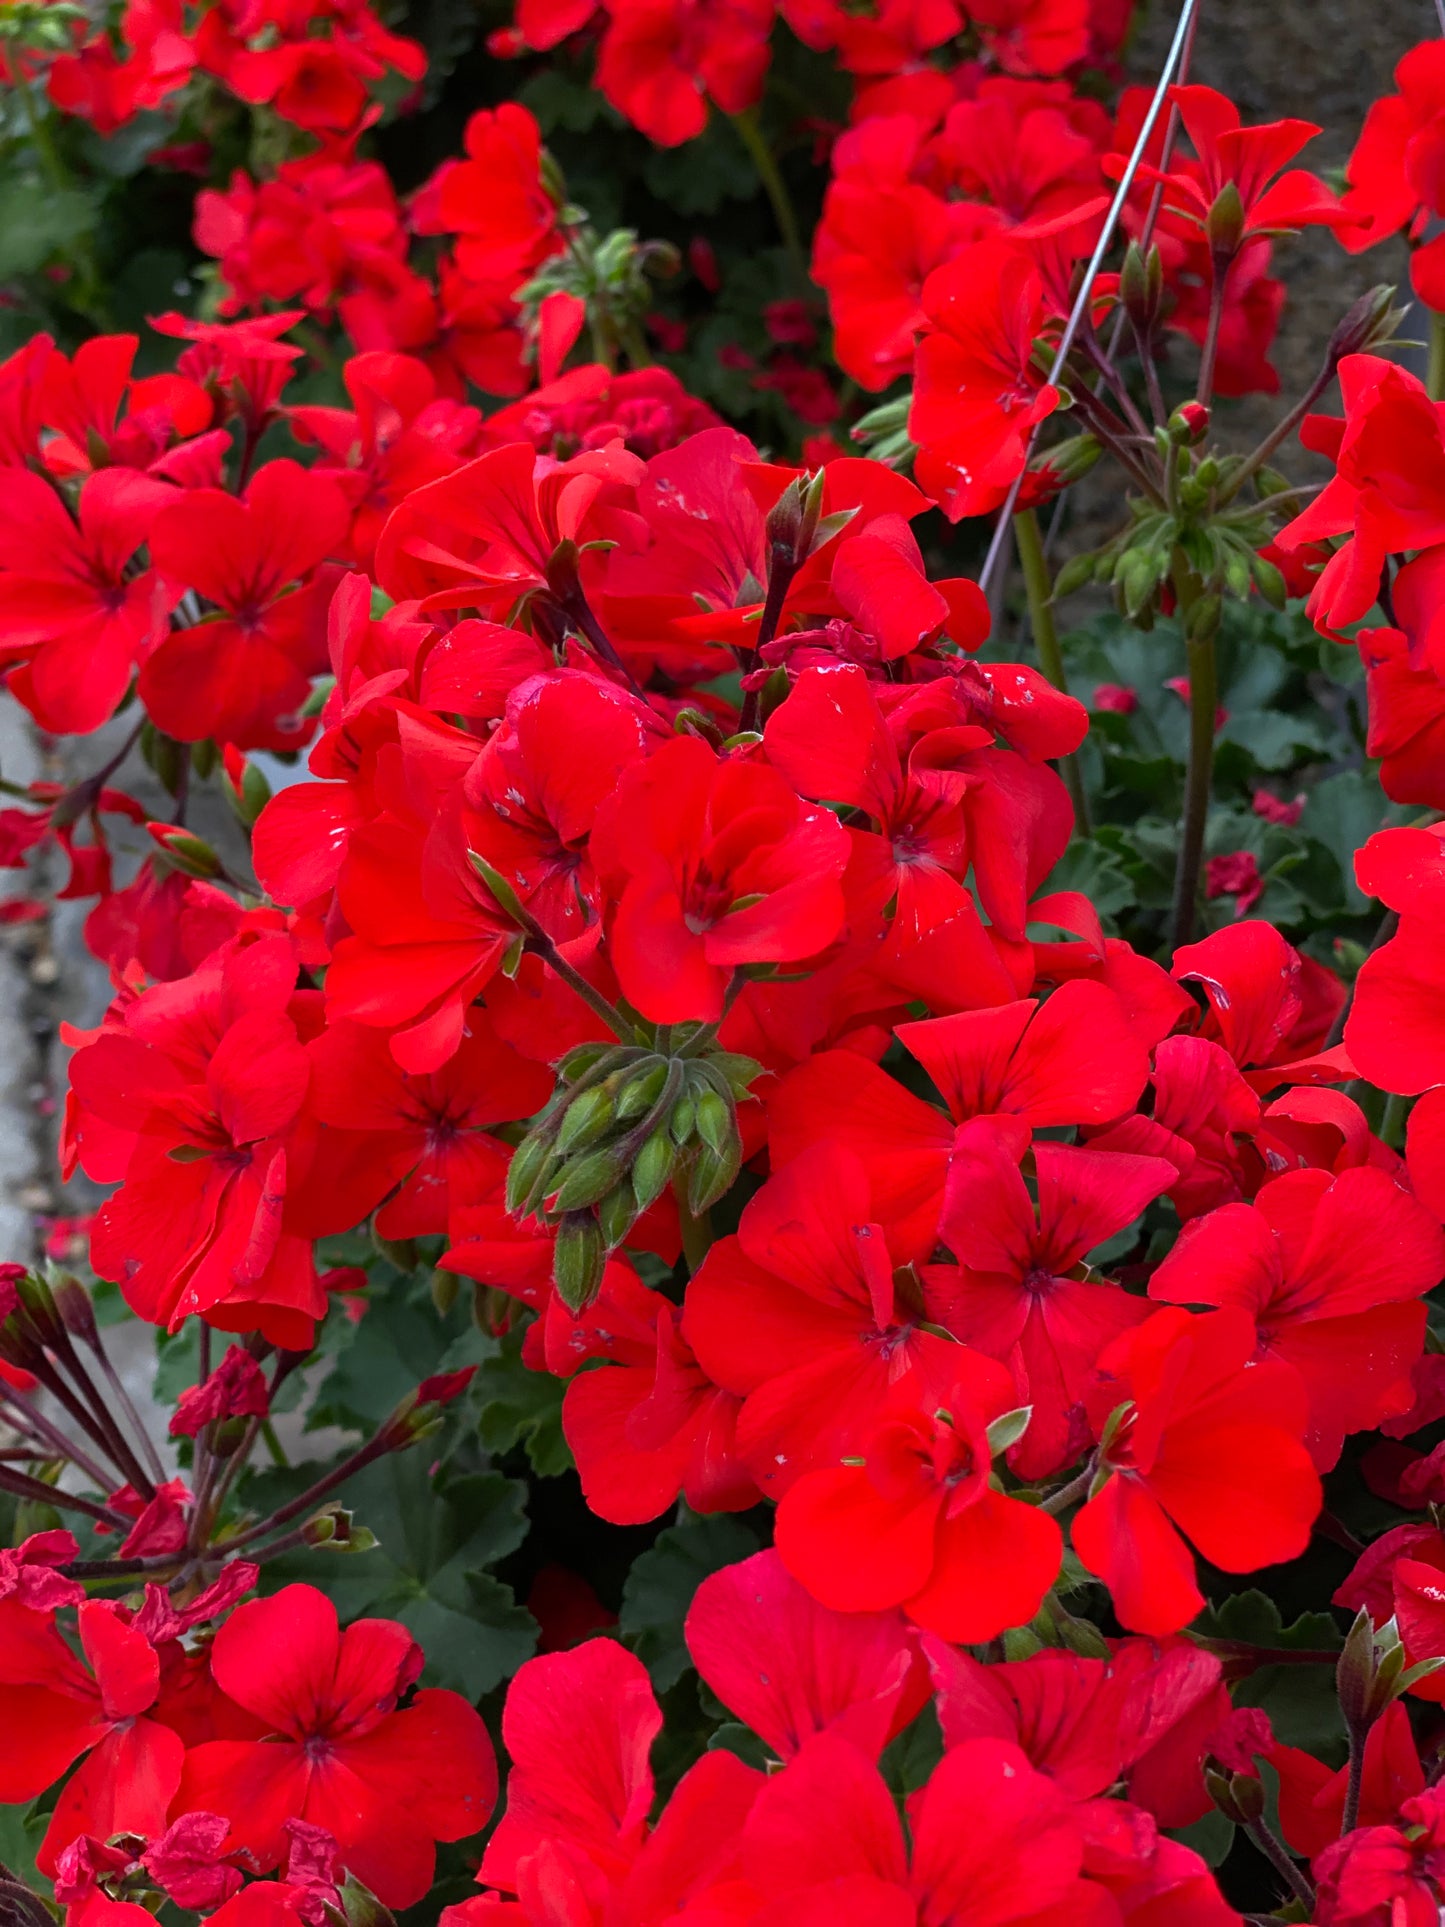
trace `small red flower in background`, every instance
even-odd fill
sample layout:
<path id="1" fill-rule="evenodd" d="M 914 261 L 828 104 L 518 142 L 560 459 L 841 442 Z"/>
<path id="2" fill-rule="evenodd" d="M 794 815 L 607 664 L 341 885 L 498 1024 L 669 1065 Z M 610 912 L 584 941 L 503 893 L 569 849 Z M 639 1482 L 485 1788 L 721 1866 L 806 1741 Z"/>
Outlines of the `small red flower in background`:
<path id="1" fill-rule="evenodd" d="M 668 148 L 697 137 L 707 124 L 709 100 L 726 113 L 739 114 L 757 104 L 770 58 L 769 34 L 773 21 L 773 0 L 613 0 L 599 55 L 596 83 L 612 104 L 657 145 Z"/>
<path id="2" fill-rule="evenodd" d="M 1206 866 L 1206 897 L 1211 900 L 1224 896 L 1234 896 L 1237 915 L 1244 918 L 1264 893 L 1266 881 L 1259 871 L 1257 859 L 1252 851 L 1239 851 L 1209 859 Z"/>

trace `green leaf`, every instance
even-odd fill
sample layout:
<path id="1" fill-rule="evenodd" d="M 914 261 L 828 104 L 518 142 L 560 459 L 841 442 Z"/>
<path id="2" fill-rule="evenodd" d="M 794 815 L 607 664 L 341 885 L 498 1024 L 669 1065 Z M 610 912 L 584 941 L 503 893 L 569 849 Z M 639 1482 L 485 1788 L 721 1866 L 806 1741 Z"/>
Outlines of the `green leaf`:
<path id="1" fill-rule="evenodd" d="M 602 95 L 578 75 L 574 76 L 549 67 L 533 75 L 518 91 L 515 98 L 537 118 L 545 137 L 560 129 L 575 133 L 589 133 L 606 113 L 606 104 Z"/>
<path id="2" fill-rule="evenodd" d="M 1340 899 L 1352 915 L 1366 914 L 1372 903 L 1355 882 L 1354 854 L 1382 825 L 1386 806 L 1377 780 L 1367 773 L 1350 769 L 1327 779 L 1310 791 L 1301 820 L 1301 829 L 1329 851 L 1339 868 L 1342 893 Z"/>
<path id="3" fill-rule="evenodd" d="M 650 148 L 642 173 L 648 189 L 681 216 L 717 214 L 727 200 L 747 200 L 757 191 L 757 178 L 753 164 L 736 132 L 723 116 L 714 115 L 704 135 L 677 148 Z"/>
<path id="4" fill-rule="evenodd" d="M 1074 839 L 1037 894 L 1044 895 L 1065 891 L 1077 891 L 1089 898 L 1102 920 L 1107 921 L 1137 902 L 1134 885 L 1118 855 L 1093 839 Z"/>
<path id="5" fill-rule="evenodd" d="M 45 1891 L 46 1884 L 36 1869 L 35 1857 L 44 1835 L 49 1818 L 48 1814 L 37 1812 L 27 1801 L 16 1804 L 0 1805 L 0 1860 L 36 1893 Z"/>
<path id="6" fill-rule="evenodd" d="M 538 1631 L 529 1613 L 516 1604 L 511 1589 L 485 1570 L 520 1546 L 528 1528 L 525 1485 L 494 1472 L 429 1475 L 425 1450 L 388 1455 L 344 1486 L 344 1501 L 379 1540 L 376 1549 L 352 1561 L 322 1566 L 318 1560 L 291 1556 L 266 1568 L 266 1585 L 299 1577 L 324 1587 L 345 1622 L 360 1616 L 394 1618 L 407 1626 L 426 1652 L 428 1683 L 450 1687 L 475 1700 L 509 1677 L 534 1650 Z"/>
<path id="7" fill-rule="evenodd" d="M 0 183 L 0 278 L 36 273 L 54 256 L 66 254 L 93 231 L 99 211 L 94 197 L 79 189 L 40 188 L 33 182 L 13 177 Z"/>
<path id="8" fill-rule="evenodd" d="M 1198 1854 L 1212 1869 L 1221 1866 L 1233 1846 L 1236 1828 L 1233 1823 L 1217 1810 L 1213 1810 L 1188 1827 L 1174 1830 L 1171 1836 Z"/>
<path id="9" fill-rule="evenodd" d="M 360 1323 L 342 1330 L 342 1319 L 328 1320 L 326 1332 L 342 1341 L 333 1366 L 320 1388 L 308 1420 L 308 1429 L 330 1424 L 367 1433 L 428 1375 L 483 1361 L 496 1343 L 456 1316 L 442 1318 L 433 1303 L 425 1276 L 415 1281 L 396 1277 L 386 1290 L 370 1297 Z"/>
<path id="10" fill-rule="evenodd" d="M 644 1660 L 659 1691 L 666 1691 L 692 1666 L 683 1635 L 683 1623 L 699 1583 L 711 1573 L 759 1551 L 758 1535 L 732 1515 L 689 1516 L 683 1523 L 662 1531 L 651 1548 L 634 1562 L 624 1587 L 618 1628 L 627 1644 Z"/>
<path id="11" fill-rule="evenodd" d="M 749 1765 L 760 1770 L 767 1770 L 772 1758 L 764 1742 L 746 1726 L 736 1721 L 727 1721 L 715 1731 L 708 1743 L 707 1751 L 729 1751 Z"/>
<path id="12" fill-rule="evenodd" d="M 1278 1605 L 1264 1592 L 1254 1587 L 1207 1609 L 1194 1628 L 1207 1638 L 1223 1639 L 1269 1649 L 1335 1651 L 1341 1644 L 1340 1630 L 1330 1613 L 1305 1612 L 1288 1627 L 1284 1626 Z"/>
<path id="13" fill-rule="evenodd" d="M 573 1459 L 562 1430 L 561 1415 L 566 1383 L 546 1371 L 534 1371 L 521 1360 L 524 1329 L 514 1329 L 503 1336 L 497 1354 L 484 1362 L 472 1386 L 479 1413 L 479 1431 L 482 1444 L 495 1456 L 503 1456 L 521 1444 L 534 1470 L 542 1477 L 558 1477 L 572 1467 Z"/>

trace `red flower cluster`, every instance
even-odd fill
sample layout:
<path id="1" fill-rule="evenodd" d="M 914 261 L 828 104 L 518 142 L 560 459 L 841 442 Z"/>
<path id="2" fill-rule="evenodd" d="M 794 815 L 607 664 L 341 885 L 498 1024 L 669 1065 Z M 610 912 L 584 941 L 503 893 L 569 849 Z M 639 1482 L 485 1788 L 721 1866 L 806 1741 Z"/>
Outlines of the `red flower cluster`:
<path id="1" fill-rule="evenodd" d="M 782 0 L 786 27 L 853 85 L 811 254 L 845 376 L 889 401 L 891 466 L 826 444 L 802 465 L 755 444 L 644 354 L 645 276 L 665 251 L 587 226 L 519 103 L 487 108 L 408 200 L 364 146 L 377 82 L 421 77 L 421 52 L 352 0 L 130 1 L 118 29 L 22 69 L 103 131 L 208 76 L 311 136 L 270 171 L 198 194 L 196 240 L 220 265 L 219 319 L 155 318 L 177 367 L 138 377 L 135 336 L 33 342 L 0 367 L 0 671 L 43 731 L 88 736 L 124 712 L 176 806 L 162 822 L 107 768 L 69 788 L 36 781 L 0 812 L 0 866 L 59 851 L 115 994 L 94 1030 L 70 1034 L 64 1166 L 110 1189 L 88 1225 L 91 1264 L 138 1319 L 198 1345 L 162 1466 L 107 1361 L 89 1296 L 69 1274 L 0 1267 L 0 1493 L 79 1515 L 95 1542 L 45 1529 L 0 1555 L 0 1801 L 50 1799 L 36 1861 L 73 1927 L 144 1927 L 165 1904 L 237 1927 L 352 1927 L 425 1899 L 501 1801 L 488 1728 L 396 1619 L 354 1617 L 268 1561 L 315 1546 L 364 1553 L 345 1482 L 444 1426 L 429 1496 L 492 1481 L 466 1394 L 478 1359 L 555 1420 L 592 1514 L 634 1531 L 662 1518 L 772 1544 L 703 1578 L 679 1628 L 716 1744 L 652 1766 L 663 1714 L 642 1658 L 607 1636 L 618 1596 L 545 1562 L 526 1573 L 547 1637 L 494 1707 L 511 1764 L 501 1819 L 464 1865 L 483 1891 L 446 1909 L 447 1926 L 1227 1927 L 1240 1918 L 1179 1831 L 1218 1806 L 1324 1927 L 1418 1927 L 1445 1899 L 1445 1812 L 1399 1696 L 1445 1703 L 1445 1386 L 1428 1301 L 1445 1276 L 1445 828 L 1386 828 L 1357 853 L 1356 883 L 1392 915 L 1349 983 L 1251 911 L 1277 877 L 1264 853 L 1313 807 L 1257 789 L 1221 833 L 1207 818 L 1214 737 L 1241 720 L 1211 686 L 1223 599 L 1299 590 L 1324 637 L 1355 629 L 1387 795 L 1445 810 L 1445 402 L 1378 355 L 1387 300 L 1354 313 L 1296 421 L 1335 473 L 1285 528 L 1269 458 L 1206 454 L 1213 397 L 1273 388 L 1274 239 L 1320 225 L 1354 248 L 1441 211 L 1432 153 L 1438 45 L 1416 49 L 1364 133 L 1344 199 L 1292 162 L 1318 129 L 1242 120 L 1212 89 L 1178 86 L 1140 157 L 1143 96 L 1106 109 L 1077 76 L 1117 48 L 1124 10 L 1083 0 Z M 1126 530 L 1084 565 L 1143 627 L 1174 613 L 1190 674 L 1163 679 L 1191 717 L 1174 939 L 1112 935 L 1093 878 L 1153 889 L 1148 839 L 1074 843 L 1096 782 L 1085 705 L 1068 693 L 1036 507 L 1107 450 L 1135 489 Z M 762 0 L 522 0 L 509 50 L 596 40 L 600 92 L 657 146 L 692 140 L 718 107 L 754 150 L 776 9 Z M 272 1424 L 316 1350 L 375 1331 L 381 1281 L 425 1267 L 438 1320 L 466 1277 L 475 1320 L 420 1385 L 310 1485 L 287 1464 Z M 1229 1689 L 1253 1667 L 1333 1658 L 1201 1620 L 1220 1578 L 1301 1560 L 1316 1534 L 1355 1554 L 1334 1602 L 1358 1616 L 1337 1665 L 1344 1763 L 1289 1744 Z M 1042 670 L 997 658 L 983 586 L 938 572 L 936 523 L 996 509 L 1019 483 L 1019 550 Z M 845 408 L 815 354 L 821 313 L 794 291 L 757 318 L 778 353 L 751 381 L 815 427 Z M 1122 656 L 1091 705 L 1113 745 L 1151 722 L 1149 676 Z M 1400 1522 L 1362 1549 L 1322 1482 L 1354 1473 Z M 191 787 L 213 773 L 244 834 L 212 846 L 187 818 Z M 349 335 L 330 389 L 301 385 L 297 325 Z M 1079 287 L 1128 157 L 1120 271 Z M 264 1434 L 281 1496 L 259 1517 L 246 1455 Z M 1164 401 L 1181 339 L 1203 349 L 1191 400 Z M 435 1606 L 388 1545 L 409 1625 Z M 142 832 L 146 854 L 116 889 L 111 844 Z M 1228 898 L 1233 919 L 1190 942 L 1200 904 Z M 1305 415 L 1338 372 L 1345 418 Z M 1111 358 L 1114 329 L 1140 351 L 1138 385 Z"/>
<path id="2" fill-rule="evenodd" d="M 657 1819 L 649 1752 L 662 1718 L 641 1662 L 606 1638 L 526 1664 L 509 1692 L 503 1735 L 513 1762 L 507 1813 L 488 1844 L 478 1878 L 492 1892 L 446 1911 L 447 1927 L 579 1919 L 659 1921 L 681 1915 L 760 1927 L 789 1918 L 866 1927 L 947 1921 L 969 1927 L 1159 1918 L 1193 1927 L 1227 1927 L 1239 1917 L 1220 1899 L 1203 1861 L 1159 1832 L 1154 1810 L 1169 1812 L 1169 1769 L 1151 1765 L 1169 1743 L 1182 1706 L 1212 1708 L 1218 1663 L 1178 1668 L 1188 1656 L 1126 1641 L 1111 1664 L 1043 1653 L 1033 1662 L 987 1670 L 939 1640 L 914 1641 L 896 1614 L 829 1612 L 812 1604 L 769 1552 L 703 1582 L 687 1620 L 688 1645 L 709 1688 L 757 1732 L 783 1769 L 767 1777 L 725 1750 L 708 1754 L 683 1777 Z M 945 1755 L 910 1806 L 911 1853 L 876 1759 L 892 1731 L 911 1720 L 931 1692 L 943 1726 Z M 1128 1771 L 1135 1805 L 1097 1797 Z"/>
<path id="3" fill-rule="evenodd" d="M 334 1607 L 318 1590 L 300 1584 L 237 1607 L 209 1644 L 186 1643 L 189 1634 L 235 1601 L 235 1583 L 202 1594 L 178 1617 L 153 1587 L 139 1611 L 92 1599 L 54 1570 L 79 1550 L 70 1534 L 50 1533 L 28 1541 L 9 1580 L 0 1567 L 0 1708 L 8 1731 L 0 1793 L 7 1802 L 29 1801 L 79 1759 L 50 1818 L 38 1861 L 85 1921 L 104 1913 L 102 1883 L 140 1860 L 143 1883 L 190 1909 L 234 1901 L 242 1874 L 274 1871 L 289 1854 L 293 1880 L 299 1827 L 328 1843 L 332 1855 L 391 1907 L 413 1905 L 431 1886 L 435 1842 L 465 1838 L 483 1828 L 497 1797 L 496 1765 L 484 1724 L 455 1692 L 414 1689 L 424 1658 L 405 1628 L 387 1620 L 360 1621 L 340 1634 Z M 83 1664 L 56 1627 L 57 1613 L 76 1605 Z M 139 1836 L 142 1853 L 115 1853 L 116 1836 Z M 255 1580 L 255 1566 L 231 1566 L 243 1592 Z M 284 1886 L 264 1892 L 286 1906 Z"/>

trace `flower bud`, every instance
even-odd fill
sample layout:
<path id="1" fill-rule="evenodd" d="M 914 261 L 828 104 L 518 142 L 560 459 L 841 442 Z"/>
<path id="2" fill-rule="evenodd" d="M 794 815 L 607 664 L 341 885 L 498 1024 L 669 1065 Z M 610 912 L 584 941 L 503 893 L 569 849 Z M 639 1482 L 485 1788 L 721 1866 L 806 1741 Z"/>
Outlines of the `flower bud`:
<path id="1" fill-rule="evenodd" d="M 1263 1816 L 1265 1804 L 1265 1789 L 1261 1780 L 1252 1774 L 1227 1772 L 1210 1758 L 1204 1768 L 1205 1786 L 1217 1809 L 1236 1825 L 1248 1827 Z"/>
<path id="2" fill-rule="evenodd" d="M 1199 401 L 1188 401 L 1176 408 L 1169 420 L 1167 431 L 1167 439 L 1177 446 L 1193 446 L 1202 441 L 1209 431 L 1211 420 L 1210 409 Z"/>
<path id="3" fill-rule="evenodd" d="M 593 1144 L 611 1128 L 614 1120 L 614 1100 L 605 1083 L 588 1089 L 572 1100 L 564 1114 L 555 1142 L 556 1153 L 564 1156 L 574 1150 Z"/>
<path id="4" fill-rule="evenodd" d="M 616 1100 L 615 1115 L 620 1122 L 631 1122 L 645 1115 L 658 1100 L 667 1081 L 669 1065 L 661 1059 L 654 1059 L 647 1062 L 621 1086 Z"/>
<path id="5" fill-rule="evenodd" d="M 556 1174 L 558 1163 L 551 1134 L 535 1131 L 525 1137 L 514 1153 L 508 1169 L 505 1198 L 508 1211 L 516 1216 L 527 1216 L 533 1211 Z"/>
<path id="6" fill-rule="evenodd" d="M 598 1294 L 605 1268 L 606 1254 L 602 1234 L 595 1218 L 588 1212 L 573 1212 L 564 1217 L 558 1229 L 554 1251 L 553 1278 L 559 1297 L 573 1314 L 582 1312 Z"/>
<path id="7" fill-rule="evenodd" d="M 223 755 L 224 786 L 229 802 L 242 824 L 248 829 L 252 828 L 272 794 L 270 785 L 260 769 L 232 745 L 227 745 Z"/>
<path id="8" fill-rule="evenodd" d="M 1395 286 L 1383 284 L 1369 290 L 1351 305 L 1334 329 L 1326 351 L 1326 366 L 1332 371 L 1345 356 L 1355 353 L 1378 352 L 1393 341 L 1396 329 L 1408 310 L 1394 306 Z"/>
<path id="9" fill-rule="evenodd" d="M 551 1204 L 551 1209 L 562 1213 L 575 1212 L 597 1204 L 626 1174 L 628 1162 L 625 1147 L 617 1144 L 609 1144 L 583 1154 L 566 1165 Z"/>
<path id="10" fill-rule="evenodd" d="M 640 1212 L 648 1209 L 666 1187 L 671 1177 L 675 1156 L 675 1147 L 667 1129 L 658 1129 L 645 1142 L 634 1161 L 631 1180 Z"/>
<path id="11" fill-rule="evenodd" d="M 1098 559 L 1092 551 L 1070 557 L 1062 566 L 1055 578 L 1053 586 L 1053 600 L 1057 602 L 1075 593 L 1093 579 Z"/>
<path id="12" fill-rule="evenodd" d="M 636 1194 L 630 1181 L 624 1178 L 601 1202 L 598 1208 L 598 1226 L 605 1244 L 610 1251 L 623 1244 L 638 1215 Z"/>
<path id="13" fill-rule="evenodd" d="M 299 1528 L 303 1542 L 311 1547 L 351 1553 L 370 1551 L 376 1547 L 377 1539 L 370 1529 L 354 1523 L 352 1512 L 338 1502 L 322 1508 Z"/>
<path id="14" fill-rule="evenodd" d="M 810 554 L 818 527 L 825 484 L 825 472 L 820 470 L 815 473 L 803 473 L 787 485 L 766 518 L 765 531 L 768 547 L 775 560 L 791 570 L 797 568 Z"/>
<path id="15" fill-rule="evenodd" d="M 173 867 L 188 876 L 201 880 L 214 880 L 224 874 L 224 868 L 217 853 L 202 839 L 180 826 L 148 821 L 145 829 Z"/>
<path id="16" fill-rule="evenodd" d="M 1151 246 L 1146 255 L 1137 242 L 1131 242 L 1126 252 L 1119 283 L 1120 299 L 1136 331 L 1146 339 L 1153 331 L 1161 312 L 1163 287 L 1162 257 L 1157 246 Z"/>
<path id="17" fill-rule="evenodd" d="M 709 1150 L 721 1156 L 736 1127 L 732 1106 L 714 1090 L 709 1088 L 697 1093 L 694 1100 L 696 1134 Z"/>
<path id="18" fill-rule="evenodd" d="M 1216 258 L 1231 259 L 1238 251 L 1244 237 L 1245 213 L 1242 198 L 1234 182 L 1228 180 L 1220 191 L 1205 218 L 1204 226 L 1206 241 Z"/>
<path id="19" fill-rule="evenodd" d="M 1191 641 L 1201 641 L 1217 632 L 1222 611 L 1222 600 L 1216 593 L 1199 596 L 1190 607 L 1185 617 L 1184 625 L 1187 638 Z"/>
<path id="20" fill-rule="evenodd" d="M 54 1275 L 52 1282 L 53 1300 L 63 1323 L 70 1335 L 93 1349 L 99 1349 L 100 1340 L 90 1297 L 81 1283 L 73 1274 L 61 1272 Z"/>
<path id="21" fill-rule="evenodd" d="M 1252 579 L 1264 600 L 1276 609 L 1284 610 L 1288 598 L 1288 589 L 1284 576 L 1277 566 L 1260 554 L 1256 554 L 1250 565 Z"/>

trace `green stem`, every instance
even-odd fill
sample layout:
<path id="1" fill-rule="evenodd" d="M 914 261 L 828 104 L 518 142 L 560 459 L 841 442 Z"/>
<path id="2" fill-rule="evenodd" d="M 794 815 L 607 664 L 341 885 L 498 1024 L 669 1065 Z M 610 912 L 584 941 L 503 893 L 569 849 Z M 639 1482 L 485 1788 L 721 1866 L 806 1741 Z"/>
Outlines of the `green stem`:
<path id="1" fill-rule="evenodd" d="M 759 124 L 755 108 L 730 117 L 754 164 L 761 184 L 772 207 L 780 236 L 789 255 L 798 281 L 805 286 L 809 279 L 807 262 L 796 217 L 788 190 Z"/>
<path id="2" fill-rule="evenodd" d="M 31 139 L 42 171 L 51 185 L 59 191 L 71 187 L 72 177 L 56 143 L 48 104 L 42 102 L 35 86 L 20 70 L 20 63 L 16 62 L 16 85 L 24 101 Z"/>
<path id="3" fill-rule="evenodd" d="M 1307 1910 L 1313 1910 L 1316 1897 L 1314 1888 L 1303 1870 L 1290 1854 L 1283 1843 L 1262 1817 L 1246 1825 L 1245 1830 L 1254 1844 L 1275 1869 L 1287 1885 L 1293 1897 L 1303 1904 Z"/>
<path id="4" fill-rule="evenodd" d="M 1432 312 L 1426 385 L 1430 398 L 1437 401 L 1445 397 L 1445 314 Z"/>
<path id="5" fill-rule="evenodd" d="M 557 975 L 565 981 L 620 1042 L 631 1042 L 632 1032 L 625 1020 L 609 1001 L 568 962 L 560 954 L 555 944 L 535 922 L 529 918 L 529 945 Z"/>
<path id="6" fill-rule="evenodd" d="M 1201 585 L 1181 561 L 1174 569 L 1179 612 L 1185 628 L 1190 696 L 1190 729 L 1184 812 L 1176 871 L 1170 942 L 1174 949 L 1191 941 L 1194 929 L 1212 784 L 1217 702 L 1217 671 L 1214 625 L 1195 636 L 1189 636 L 1190 613 L 1202 594 Z"/>
<path id="7" fill-rule="evenodd" d="M 690 1276 L 695 1275 L 712 1245 L 713 1235 L 710 1212 L 705 1211 L 695 1216 L 690 1210 L 687 1199 L 685 1178 L 681 1176 L 674 1181 L 674 1193 L 678 1208 L 683 1251 Z"/>
<path id="8" fill-rule="evenodd" d="M 1042 535 L 1036 511 L 1030 507 L 1014 514 L 1013 523 L 1029 615 L 1040 665 L 1049 682 L 1062 693 L 1068 694 L 1068 683 L 1054 615 L 1052 585 Z M 1091 823 L 1082 772 L 1075 754 L 1061 759 L 1061 770 L 1072 801 L 1078 834 L 1091 836 Z"/>
<path id="9" fill-rule="evenodd" d="M 1394 1150 L 1402 1150 L 1404 1145 L 1406 1121 L 1409 1107 L 1406 1099 L 1398 1094 L 1388 1094 L 1379 1132 L 1380 1141 Z"/>

